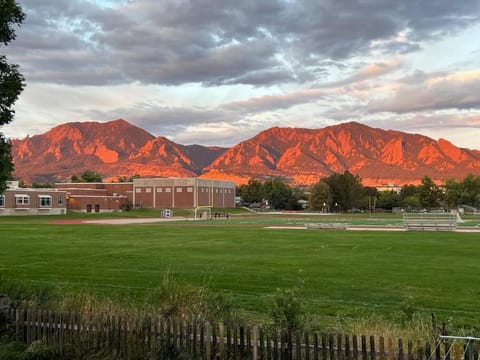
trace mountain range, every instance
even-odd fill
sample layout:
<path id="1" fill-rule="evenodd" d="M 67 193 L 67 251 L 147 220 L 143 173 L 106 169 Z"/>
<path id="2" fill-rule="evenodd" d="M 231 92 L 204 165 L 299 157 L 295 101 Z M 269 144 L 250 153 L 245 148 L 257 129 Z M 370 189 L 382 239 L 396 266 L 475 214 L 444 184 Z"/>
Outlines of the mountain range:
<path id="1" fill-rule="evenodd" d="M 79 175 L 86 170 L 93 170 L 103 175 L 106 181 L 113 181 L 122 176 L 127 178 L 136 174 L 145 177 L 200 177 L 232 180 L 239 184 L 245 183 L 251 178 L 261 178 L 281 177 L 293 185 L 310 185 L 329 175 L 333 172 L 342 173 L 346 170 L 361 177 L 364 185 L 374 186 L 384 184 L 417 184 L 423 176 L 430 176 L 435 182 L 442 182 L 448 178 L 462 179 L 469 173 L 480 174 L 480 151 L 458 147 L 444 139 L 434 140 L 426 136 L 376 128 L 353 122 L 316 129 L 274 127 L 263 131 L 251 138 L 229 148 L 194 145 L 181 145 L 161 136 L 156 136 L 122 119 L 103 123 L 93 122 L 78 122 L 66 123 L 55 127 L 43 134 L 12 140 L 12 153 L 15 166 L 14 177 L 28 182 L 57 182 L 68 181 L 74 174 Z"/>

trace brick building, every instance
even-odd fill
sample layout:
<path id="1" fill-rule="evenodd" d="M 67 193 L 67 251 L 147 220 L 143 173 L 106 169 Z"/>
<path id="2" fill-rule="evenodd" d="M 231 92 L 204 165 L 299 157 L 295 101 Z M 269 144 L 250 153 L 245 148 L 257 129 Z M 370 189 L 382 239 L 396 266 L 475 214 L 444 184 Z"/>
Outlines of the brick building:
<path id="1" fill-rule="evenodd" d="M 2 194 L 0 194 L 0 215 L 55 215 L 66 214 L 67 208 L 67 193 L 58 189 L 46 188 L 20 188 L 18 181 L 7 182 L 8 189 Z"/>
<path id="2" fill-rule="evenodd" d="M 68 209 L 79 211 L 93 212 L 118 211 L 129 203 L 134 207 L 167 209 L 182 208 L 195 208 L 203 206 L 210 206 L 220 208 L 235 207 L 235 182 L 208 179 L 192 178 L 139 178 L 132 182 L 118 183 L 55 183 L 55 188 L 66 191 L 68 195 Z"/>
<path id="3" fill-rule="evenodd" d="M 192 178 L 157 178 L 141 179 L 133 179 L 133 203 L 135 207 L 158 208 L 193 208 L 203 206 L 210 206 L 220 208 L 226 208 L 235 207 L 235 183 L 230 181 L 223 181 L 210 179 Z"/>
<path id="4" fill-rule="evenodd" d="M 131 201 L 132 187 L 132 183 L 93 183 L 84 182 L 80 183 L 56 183 L 54 188 L 64 190 L 68 195 L 68 210 L 88 212 L 107 212 L 118 211 L 125 207 Z"/>

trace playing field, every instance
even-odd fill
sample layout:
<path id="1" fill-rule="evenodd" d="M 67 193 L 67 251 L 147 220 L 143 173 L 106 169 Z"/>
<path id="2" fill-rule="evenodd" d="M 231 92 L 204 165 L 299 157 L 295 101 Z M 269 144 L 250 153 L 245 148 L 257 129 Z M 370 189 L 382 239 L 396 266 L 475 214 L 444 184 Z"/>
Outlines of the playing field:
<path id="1" fill-rule="evenodd" d="M 0 275 L 5 279 L 25 284 L 62 286 L 67 290 L 88 291 L 113 297 L 129 294 L 140 299 L 159 286 L 167 272 L 176 279 L 213 290 L 230 294 L 238 305 L 250 311 L 266 311 L 277 288 L 290 288 L 296 284 L 299 276 L 304 281 L 303 296 L 309 311 L 324 316 L 357 316 L 374 311 L 387 315 L 401 311 L 407 306 L 417 312 L 427 314 L 434 312 L 441 321 L 450 321 L 457 325 L 478 325 L 480 321 L 480 287 L 478 280 L 480 273 L 480 237 L 478 233 L 314 230 L 270 229 L 254 222 L 224 221 L 198 223 L 190 222 L 126 225 L 56 225 L 45 223 L 16 224 L 2 223 L 0 230 Z"/>

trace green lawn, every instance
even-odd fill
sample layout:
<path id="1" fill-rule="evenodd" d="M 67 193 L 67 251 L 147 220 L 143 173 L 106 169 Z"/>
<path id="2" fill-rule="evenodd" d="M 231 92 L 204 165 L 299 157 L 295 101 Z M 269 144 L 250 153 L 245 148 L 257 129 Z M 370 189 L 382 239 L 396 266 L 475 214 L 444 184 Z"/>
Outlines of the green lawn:
<path id="1" fill-rule="evenodd" d="M 0 273 L 4 279 L 30 285 L 53 285 L 76 291 L 87 291 L 114 297 L 131 296 L 141 301 L 154 289 L 158 288 L 167 272 L 176 279 L 213 290 L 230 294 L 237 304 L 248 311 L 266 312 L 276 288 L 290 288 L 296 284 L 299 274 L 305 283 L 303 291 L 304 300 L 310 312 L 324 317 L 337 316 L 358 317 L 375 311 L 387 317 L 408 307 L 426 315 L 434 311 L 439 319 L 461 326 L 478 326 L 480 322 L 480 287 L 477 282 L 480 271 L 480 240 L 478 234 L 442 232 L 406 232 L 267 229 L 263 227 L 268 218 L 240 216 L 230 222 L 218 221 L 201 223 L 185 222 L 181 223 L 109 226 L 93 225 L 54 225 L 46 223 L 14 224 L 3 221 L 0 228 Z M 296 221 L 288 218 L 284 222 Z"/>

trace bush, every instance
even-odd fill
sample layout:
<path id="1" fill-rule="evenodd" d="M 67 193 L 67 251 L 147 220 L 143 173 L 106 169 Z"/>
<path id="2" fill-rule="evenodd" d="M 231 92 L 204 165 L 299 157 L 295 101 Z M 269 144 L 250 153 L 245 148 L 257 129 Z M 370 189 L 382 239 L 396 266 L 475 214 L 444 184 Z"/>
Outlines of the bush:
<path id="1" fill-rule="evenodd" d="M 303 302 L 302 295 L 304 285 L 304 281 L 298 276 L 295 284 L 292 288 L 284 289 L 277 289 L 276 293 L 273 297 L 273 303 L 271 309 L 271 313 L 274 324 L 278 328 L 285 328 L 291 330 L 304 328 L 305 324 L 305 307 Z"/>

